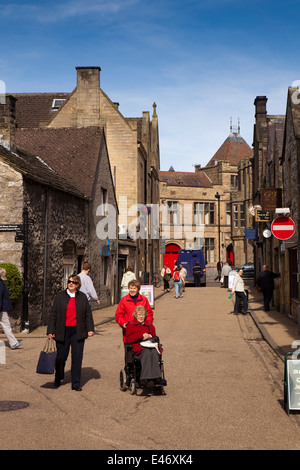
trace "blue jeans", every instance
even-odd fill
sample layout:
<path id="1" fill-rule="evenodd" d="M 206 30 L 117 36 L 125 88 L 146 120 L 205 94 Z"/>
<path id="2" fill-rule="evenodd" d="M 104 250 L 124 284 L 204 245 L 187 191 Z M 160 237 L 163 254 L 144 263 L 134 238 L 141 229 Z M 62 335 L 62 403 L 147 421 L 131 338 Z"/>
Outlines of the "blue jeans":
<path id="1" fill-rule="evenodd" d="M 176 298 L 178 298 L 178 294 L 179 294 L 181 298 L 182 296 L 182 280 L 178 281 L 174 281 L 175 289 L 175 294 Z"/>

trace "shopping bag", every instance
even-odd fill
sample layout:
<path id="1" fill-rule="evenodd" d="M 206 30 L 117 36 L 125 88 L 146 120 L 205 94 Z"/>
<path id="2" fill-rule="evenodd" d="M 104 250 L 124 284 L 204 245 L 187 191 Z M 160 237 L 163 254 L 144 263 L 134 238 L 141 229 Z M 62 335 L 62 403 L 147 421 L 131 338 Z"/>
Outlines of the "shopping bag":
<path id="1" fill-rule="evenodd" d="M 41 374 L 53 374 L 55 369 L 56 356 L 57 356 L 56 344 L 53 338 L 48 338 L 44 347 L 40 354 L 36 370 L 36 373 Z"/>

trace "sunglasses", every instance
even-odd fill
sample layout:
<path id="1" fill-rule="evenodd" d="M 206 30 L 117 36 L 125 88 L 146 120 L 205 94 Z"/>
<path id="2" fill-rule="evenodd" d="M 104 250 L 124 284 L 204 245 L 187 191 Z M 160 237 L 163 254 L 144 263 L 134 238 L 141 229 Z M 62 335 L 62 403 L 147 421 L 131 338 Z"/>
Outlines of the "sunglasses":
<path id="1" fill-rule="evenodd" d="M 76 285 L 77 285 L 80 283 L 77 281 L 68 280 L 67 282 L 69 283 L 67 284 L 72 283 Z"/>

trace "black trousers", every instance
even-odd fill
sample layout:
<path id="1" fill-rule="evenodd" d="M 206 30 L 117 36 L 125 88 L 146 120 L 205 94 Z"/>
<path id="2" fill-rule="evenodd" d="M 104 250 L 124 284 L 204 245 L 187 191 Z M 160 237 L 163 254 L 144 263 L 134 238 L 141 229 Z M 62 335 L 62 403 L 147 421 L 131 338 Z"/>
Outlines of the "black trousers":
<path id="1" fill-rule="evenodd" d="M 239 311 L 240 300 L 244 301 L 243 302 L 243 310 L 245 313 L 248 309 L 248 303 L 246 294 L 244 292 L 236 291 L 235 292 L 235 296 L 236 294 L 235 300 L 234 313 L 238 313 Z"/>
<path id="2" fill-rule="evenodd" d="M 81 369 L 83 356 L 84 342 L 86 340 L 78 340 L 77 337 L 76 327 L 65 327 L 65 337 L 64 342 L 56 342 L 57 352 L 56 364 L 55 381 L 59 381 L 63 380 L 64 376 L 65 363 L 66 363 L 69 354 L 70 346 L 71 348 L 71 378 L 72 388 L 80 387 L 81 377 Z"/>
<path id="3" fill-rule="evenodd" d="M 269 311 L 270 309 L 270 303 L 272 299 L 273 295 L 273 289 L 262 289 L 262 291 L 264 299 L 264 309 L 265 311 Z"/>
<path id="4" fill-rule="evenodd" d="M 201 285 L 200 282 L 201 277 L 200 274 L 194 274 L 194 280 L 195 286 L 199 286 Z"/>

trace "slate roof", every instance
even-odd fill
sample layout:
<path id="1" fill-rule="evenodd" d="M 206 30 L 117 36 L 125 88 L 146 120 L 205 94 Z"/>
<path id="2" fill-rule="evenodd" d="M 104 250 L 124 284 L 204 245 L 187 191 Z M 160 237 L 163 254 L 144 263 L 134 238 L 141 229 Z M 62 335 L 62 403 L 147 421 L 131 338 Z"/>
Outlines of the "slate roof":
<path id="1" fill-rule="evenodd" d="M 199 187 L 214 187 L 212 182 L 205 172 L 187 172 L 165 171 L 159 171 L 159 178 L 161 182 L 166 182 L 168 186 L 178 186 Z"/>
<path id="2" fill-rule="evenodd" d="M 53 99 L 63 99 L 67 100 L 72 93 L 12 93 L 10 94 L 17 99 L 16 104 L 16 123 L 18 128 L 36 128 L 44 126 L 52 120 L 57 111 L 52 108 Z"/>
<path id="3" fill-rule="evenodd" d="M 16 143 L 18 150 L 24 150 L 40 157 L 72 186 L 76 188 L 84 196 L 91 199 L 93 195 L 95 176 L 99 162 L 100 148 L 103 137 L 103 127 L 89 127 L 87 128 L 56 128 L 22 129 L 16 129 Z"/>
<path id="4" fill-rule="evenodd" d="M 83 194 L 71 185 L 40 158 L 27 152 L 18 151 L 18 153 L 11 151 L 0 145 L 0 159 L 15 170 L 18 171 L 26 177 L 37 182 L 49 187 L 69 193 L 79 197 L 84 198 Z"/>
<path id="5" fill-rule="evenodd" d="M 253 151 L 243 138 L 237 133 L 231 133 L 230 134 L 208 163 L 207 167 L 215 165 L 217 161 L 226 161 L 233 165 L 238 165 L 240 161 L 245 158 L 253 155 Z"/>

